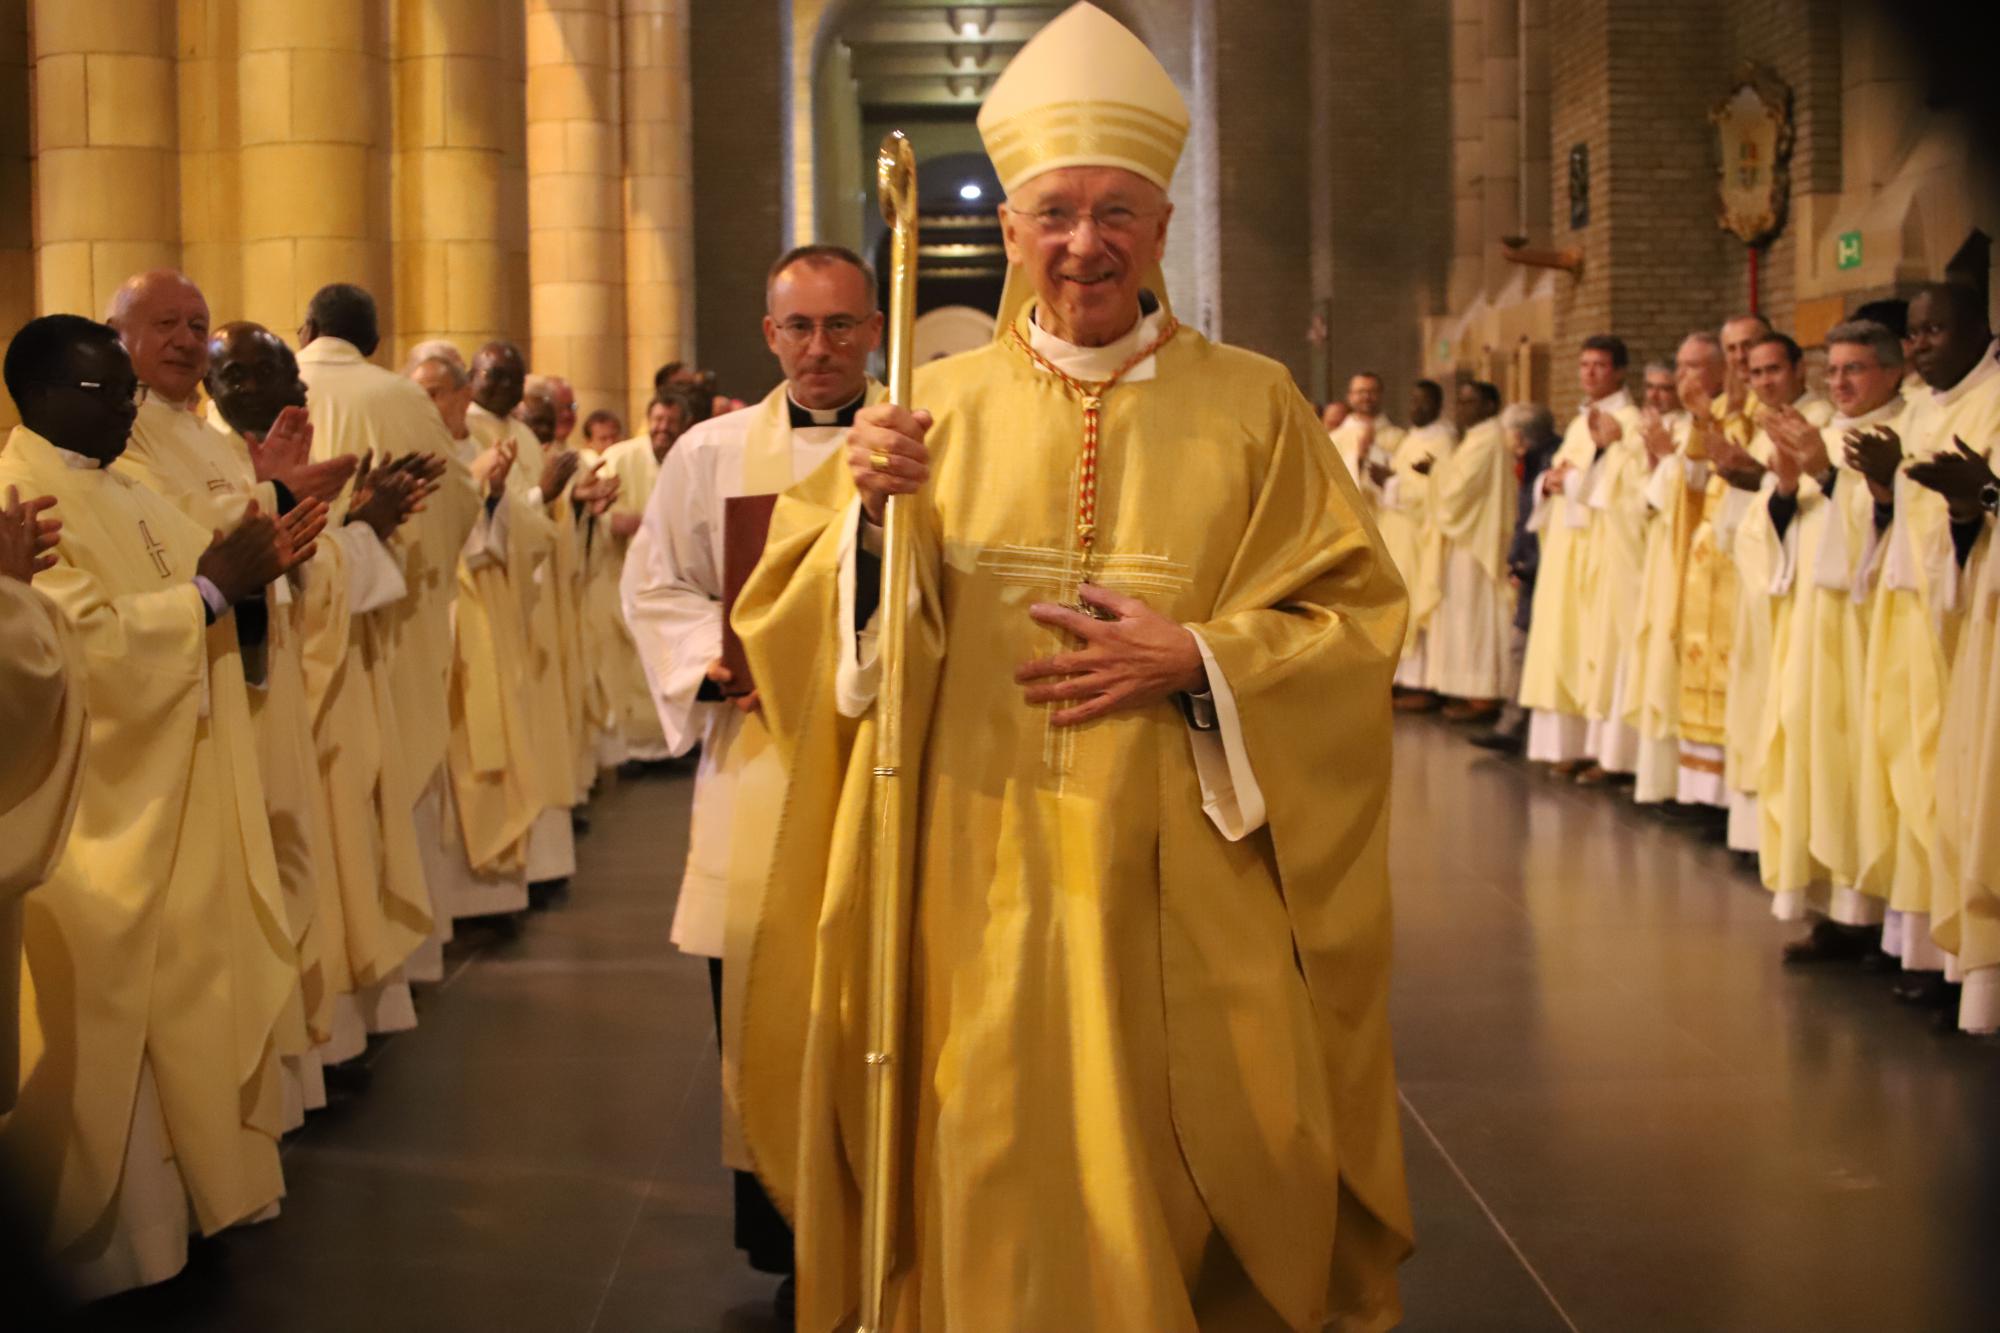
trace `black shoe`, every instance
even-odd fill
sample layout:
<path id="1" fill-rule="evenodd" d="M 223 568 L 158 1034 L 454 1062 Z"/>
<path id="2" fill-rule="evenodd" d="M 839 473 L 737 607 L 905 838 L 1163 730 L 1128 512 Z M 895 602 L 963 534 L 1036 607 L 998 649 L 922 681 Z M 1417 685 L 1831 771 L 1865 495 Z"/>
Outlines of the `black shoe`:
<path id="1" fill-rule="evenodd" d="M 1873 974 L 1885 974 L 1892 973 L 1900 969 L 1900 959 L 1882 950 L 1878 942 L 1861 956 L 1859 964 L 1862 971 Z M 1879 941 L 1879 927 L 1877 937 Z"/>
<path id="2" fill-rule="evenodd" d="M 577 835 L 587 835 L 591 828 L 591 822 L 589 817 L 580 806 L 572 809 L 571 818 L 573 833 Z"/>
<path id="3" fill-rule="evenodd" d="M 545 910 L 567 898 L 568 878 L 557 878 L 543 881 L 532 882 L 528 885 L 530 904 L 530 910 L 538 911 Z"/>
<path id="4" fill-rule="evenodd" d="M 1872 952 L 1879 953 L 1880 928 L 1845 926 L 1823 919 L 1815 922 L 1807 936 L 1783 946 L 1782 961 L 1787 965 L 1804 965 L 1828 962 L 1862 961 Z"/>
<path id="5" fill-rule="evenodd" d="M 1907 972 L 1891 992 L 1895 999 L 1915 1007 L 1937 1009 L 1953 1002 L 1956 988 L 1947 984 L 1940 972 Z"/>
<path id="6" fill-rule="evenodd" d="M 1501 753 L 1518 754 L 1524 750 L 1524 739 L 1519 736 L 1494 730 L 1481 733 L 1467 738 L 1471 744 L 1480 748 Z"/>
<path id="7" fill-rule="evenodd" d="M 773 1308 L 778 1318 L 789 1328 L 795 1321 L 796 1279 L 792 1276 L 786 1276 L 778 1285 L 773 1296 Z"/>

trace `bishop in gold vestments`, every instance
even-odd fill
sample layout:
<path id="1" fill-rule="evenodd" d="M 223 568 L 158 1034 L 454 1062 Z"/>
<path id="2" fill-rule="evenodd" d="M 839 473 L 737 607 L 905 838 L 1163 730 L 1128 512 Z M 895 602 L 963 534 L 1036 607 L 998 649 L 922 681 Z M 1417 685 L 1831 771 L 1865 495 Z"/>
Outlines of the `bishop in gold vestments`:
<path id="1" fill-rule="evenodd" d="M 1165 235 L 1155 220 L 1187 120 L 1171 84 L 1138 40 L 1090 5 L 1076 5 L 1026 47 L 986 101 L 981 125 L 1009 196 L 1009 251 L 1017 287 L 1034 264 L 1035 304 L 1007 301 L 993 345 L 920 370 L 914 401 L 929 412 L 929 478 L 911 504 L 916 576 L 907 670 L 905 757 L 914 902 L 892 1327 L 902 1330 L 1133 1330 L 1387 1328 L 1398 1316 L 1394 1267 L 1411 1245 L 1387 1019 L 1389 690 L 1405 627 L 1405 594 L 1324 430 L 1281 366 L 1140 310 L 1139 283 Z M 868 526 L 857 512 L 855 470 L 919 419 L 888 405 L 862 410 L 849 450 L 780 500 L 764 557 L 735 614 L 790 781 L 751 958 L 743 1062 L 745 1130 L 756 1166 L 799 1225 L 799 1327 L 832 1329 L 856 1307 L 869 780 L 874 722 L 868 656 L 855 635 Z M 1199 695 L 1135 705 L 1077 726 L 1025 699 L 1015 666 L 1075 646 L 1085 617 L 1053 608 L 1083 596 L 1114 610 L 1124 627 L 1177 621 L 1200 651 L 1215 728 L 1204 730 Z M 1058 285 L 1048 269 L 1069 251 L 1123 297 L 1087 344 L 1057 336 L 1104 298 Z M 1148 130 L 1109 155 L 1098 136 L 1032 126 L 1115 114 Z"/>

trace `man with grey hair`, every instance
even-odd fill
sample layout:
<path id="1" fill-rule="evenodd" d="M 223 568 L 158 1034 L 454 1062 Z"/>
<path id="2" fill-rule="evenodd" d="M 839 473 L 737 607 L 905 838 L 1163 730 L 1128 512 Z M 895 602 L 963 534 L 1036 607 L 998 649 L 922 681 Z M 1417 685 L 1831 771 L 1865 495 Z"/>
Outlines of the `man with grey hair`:
<path id="1" fill-rule="evenodd" d="M 1860 802 L 1861 712 L 1871 587 L 1861 574 L 1876 533 L 1876 507 L 1864 477 L 1847 464 L 1845 440 L 1882 429 L 1901 430 L 1905 411 L 1902 342 L 1891 330 L 1873 322 L 1848 322 L 1828 333 L 1826 384 L 1837 413 L 1825 428 L 1814 428 L 1795 412 L 1779 412 L 1770 423 L 1775 484 L 1761 513 L 1783 543 L 1762 764 L 1760 869 L 1779 919 L 1815 921 L 1809 935 L 1785 947 L 1784 959 L 1795 964 L 1859 957 L 1877 948 L 1885 906 L 1881 885 L 1860 886 L 1855 814 Z"/>
<path id="2" fill-rule="evenodd" d="M 454 461 L 471 478 L 481 497 L 481 519 L 461 550 L 457 571 L 447 775 L 442 837 L 425 851 L 442 933 L 448 935 L 451 922 L 471 917 L 501 917 L 527 908 L 526 835 L 541 810 L 528 777 L 533 765 L 531 702 L 522 684 L 531 649 L 522 628 L 509 553 L 512 516 L 519 501 L 506 486 L 518 456 L 514 440 L 505 437 L 483 447 L 472 435 L 467 419 L 473 392 L 470 372 L 457 346 L 434 339 L 411 348 L 404 373 L 429 395 L 451 438 Z"/>
<path id="3" fill-rule="evenodd" d="M 1726 389 L 1726 360 L 1722 342 L 1713 332 L 1694 331 L 1682 340 L 1664 385 L 1652 367 L 1648 367 L 1647 400 L 1640 431 L 1651 469 L 1647 487 L 1648 529 L 1631 660 L 1630 686 L 1624 697 L 1623 719 L 1637 736 L 1633 799 L 1649 806 L 1671 801 L 1677 796 L 1680 764 L 1677 627 L 1686 560 L 1686 536 L 1699 515 L 1706 473 L 1687 457 L 1694 423 L 1689 403 L 1706 403 Z"/>

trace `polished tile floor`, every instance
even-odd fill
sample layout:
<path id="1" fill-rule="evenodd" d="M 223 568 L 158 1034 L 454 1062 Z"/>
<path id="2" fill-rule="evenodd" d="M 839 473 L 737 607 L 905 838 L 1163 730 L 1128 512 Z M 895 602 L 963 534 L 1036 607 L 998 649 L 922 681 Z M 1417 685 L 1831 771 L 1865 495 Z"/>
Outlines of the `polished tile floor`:
<path id="1" fill-rule="evenodd" d="M 1408 1162 L 1421 1246 L 1404 1273 L 1411 1331 L 1948 1330 L 1990 1328 L 2000 1305 L 2000 1045 L 1933 1035 L 1924 1018 L 1891 1002 L 1885 980 L 1852 970 L 1784 971 L 1775 958 L 1792 929 L 1770 920 L 1765 896 L 1725 850 L 1604 794 L 1572 788 L 1466 746 L 1444 723 L 1418 718 L 1400 723 L 1394 838 L 1399 952 L 1395 1004 Z M 277 1222 L 209 1243 L 177 1282 L 97 1307 L 80 1324 L 95 1331 L 624 1333 L 772 1329 L 769 1280 L 743 1270 L 727 1241 L 727 1181 L 716 1164 L 715 1060 L 704 970 L 665 943 L 685 834 L 686 778 L 666 775 L 617 786 L 597 803 L 571 900 L 532 918 L 517 939 L 479 932 L 454 943 L 450 978 L 421 999 L 421 1026 L 371 1051 L 367 1087 L 346 1092 L 287 1145 L 289 1197 Z"/>

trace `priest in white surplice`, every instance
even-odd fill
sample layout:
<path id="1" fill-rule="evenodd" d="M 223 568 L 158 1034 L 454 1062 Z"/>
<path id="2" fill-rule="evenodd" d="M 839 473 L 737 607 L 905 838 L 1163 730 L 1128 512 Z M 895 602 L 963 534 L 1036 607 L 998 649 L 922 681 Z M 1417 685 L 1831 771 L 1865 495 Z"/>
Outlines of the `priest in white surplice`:
<path id="1" fill-rule="evenodd" d="M 622 600 L 670 749 L 678 754 L 701 742 L 688 856 L 671 938 L 682 950 L 709 959 L 720 1020 L 739 1012 L 741 968 L 723 966 L 743 956 L 737 930 L 755 922 L 756 903 L 731 902 L 730 887 L 762 883 L 752 858 L 769 852 L 778 812 L 771 794 L 784 775 L 758 712 L 757 694 L 722 665 L 725 511 L 727 499 L 785 491 L 837 450 L 856 409 L 880 393 L 867 379 L 865 365 L 881 334 L 873 278 L 857 255 L 835 246 L 807 246 L 786 255 L 771 270 L 764 333 L 788 378 L 761 403 L 702 423 L 683 435 L 666 456 L 623 574 Z M 738 1170 L 737 1243 L 761 1271 L 791 1272 L 791 1236 L 748 1169 L 731 1106 L 725 1117 L 725 1159 Z M 724 1041 L 724 1099 L 734 1098 L 734 1043 Z"/>

